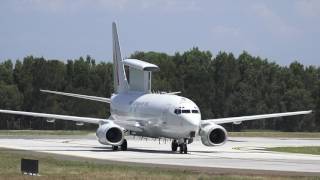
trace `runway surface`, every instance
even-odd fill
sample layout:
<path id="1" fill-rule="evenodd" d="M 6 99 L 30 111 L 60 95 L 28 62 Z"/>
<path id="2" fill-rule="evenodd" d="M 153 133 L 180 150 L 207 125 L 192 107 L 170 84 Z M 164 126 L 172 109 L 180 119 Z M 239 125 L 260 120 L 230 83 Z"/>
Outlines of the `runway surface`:
<path id="1" fill-rule="evenodd" d="M 23 138 L 13 137 L 0 137 L 0 147 L 56 154 L 105 160 L 140 163 L 160 164 L 196 167 L 207 167 L 255 170 L 288 171 L 286 172 L 307 172 L 320 173 L 320 155 L 313 155 L 273 152 L 268 152 L 263 149 L 267 147 L 290 146 L 320 146 L 320 139 L 304 139 L 282 138 L 255 138 L 233 137 L 223 146 L 215 147 L 207 147 L 202 145 L 200 141 L 196 141 L 188 146 L 189 154 L 184 154 L 174 153 L 170 151 L 171 147 L 171 143 L 168 139 L 166 142 L 152 139 L 128 138 L 128 151 L 112 151 L 110 146 L 101 145 L 92 134 L 90 136 L 62 138 L 58 137 L 51 138 L 27 137 Z"/>

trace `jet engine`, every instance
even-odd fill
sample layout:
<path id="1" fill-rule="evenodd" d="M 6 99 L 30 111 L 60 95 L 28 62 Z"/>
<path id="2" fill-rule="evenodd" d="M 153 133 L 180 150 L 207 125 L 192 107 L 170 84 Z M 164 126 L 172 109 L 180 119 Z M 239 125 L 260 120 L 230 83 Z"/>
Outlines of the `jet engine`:
<path id="1" fill-rule="evenodd" d="M 201 140 L 204 145 L 209 146 L 217 146 L 222 145 L 226 142 L 227 138 L 227 131 L 222 126 L 215 124 L 209 124 L 200 129 L 199 135 L 201 136 Z"/>
<path id="2" fill-rule="evenodd" d="M 98 137 L 98 141 L 102 144 L 107 145 L 112 145 L 117 146 L 121 145 L 124 139 L 124 133 L 121 127 L 115 124 L 111 123 L 107 123 L 107 124 L 101 124 L 97 130 L 96 135 Z"/>

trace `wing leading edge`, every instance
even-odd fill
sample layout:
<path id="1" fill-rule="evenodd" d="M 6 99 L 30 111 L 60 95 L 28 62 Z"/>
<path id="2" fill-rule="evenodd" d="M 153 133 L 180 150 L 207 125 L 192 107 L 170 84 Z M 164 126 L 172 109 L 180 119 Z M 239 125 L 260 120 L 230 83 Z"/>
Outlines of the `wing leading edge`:
<path id="1" fill-rule="evenodd" d="M 232 123 L 241 123 L 242 121 L 246 121 L 262 119 L 272 118 L 290 116 L 300 115 L 309 114 L 313 112 L 310 110 L 307 111 L 299 111 L 293 112 L 277 113 L 271 114 L 255 115 L 249 116 L 233 117 L 225 118 L 213 119 L 209 119 L 201 121 L 201 124 L 213 123 L 217 124 Z"/>
<path id="2" fill-rule="evenodd" d="M 68 120 L 72 121 L 89 123 L 96 124 L 100 124 L 100 123 L 108 121 L 109 120 L 97 118 L 83 117 L 74 116 L 62 115 L 52 114 L 40 113 L 30 112 L 20 111 L 4 110 L 0 110 L 0 113 L 11 114 L 16 115 L 20 115 L 36 117 L 48 118 L 53 119 Z"/>
<path id="3" fill-rule="evenodd" d="M 38 117 L 52 119 L 67 120 L 71 121 L 89 123 L 94 124 L 98 124 L 100 125 L 106 123 L 114 123 L 122 127 L 127 130 L 138 132 L 144 131 L 143 130 L 144 127 L 140 125 L 137 121 L 126 121 L 114 120 L 110 115 L 109 119 L 94 118 L 88 117 L 83 117 L 73 116 L 63 115 L 51 114 L 41 113 L 31 112 L 21 111 L 5 110 L 1 110 L 0 108 L 0 113 L 16 115 L 30 116 L 34 117 Z"/>

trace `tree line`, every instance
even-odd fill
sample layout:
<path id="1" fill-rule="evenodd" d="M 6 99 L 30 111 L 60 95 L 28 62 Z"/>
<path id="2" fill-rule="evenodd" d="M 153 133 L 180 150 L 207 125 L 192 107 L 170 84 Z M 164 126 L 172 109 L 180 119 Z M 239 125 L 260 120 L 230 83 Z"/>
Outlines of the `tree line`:
<path id="1" fill-rule="evenodd" d="M 153 91 L 182 91 L 181 95 L 191 99 L 199 106 L 202 114 L 202 119 L 215 118 L 305 110 L 314 109 L 314 114 L 302 116 L 278 118 L 269 120 L 261 120 L 245 122 L 240 125 L 225 125 L 229 130 L 250 129 L 268 129 L 286 131 L 320 131 L 320 68 L 315 66 L 306 66 L 296 61 L 287 66 L 281 66 L 268 60 L 253 56 L 245 51 L 236 58 L 232 53 L 220 52 L 214 57 L 210 51 L 201 51 L 197 47 L 183 53 L 168 54 L 155 52 L 136 52 L 129 57 L 146 61 L 158 65 L 162 71 L 153 73 L 152 86 Z M 67 61 L 53 60 L 47 60 L 42 57 L 27 56 L 22 61 L 18 60 L 14 63 L 10 60 L 3 61 L 0 65 L 0 109 L 7 109 L 82 116 L 106 118 L 110 115 L 108 104 L 61 96 L 40 93 L 39 89 L 46 89 L 105 97 L 110 97 L 113 91 L 113 84 L 112 63 L 98 62 L 89 56 Z M 40 118 L 0 114 L 0 129 L 93 129 L 96 125 L 77 126 L 74 122 L 62 121 L 57 121 L 50 123 Z"/>

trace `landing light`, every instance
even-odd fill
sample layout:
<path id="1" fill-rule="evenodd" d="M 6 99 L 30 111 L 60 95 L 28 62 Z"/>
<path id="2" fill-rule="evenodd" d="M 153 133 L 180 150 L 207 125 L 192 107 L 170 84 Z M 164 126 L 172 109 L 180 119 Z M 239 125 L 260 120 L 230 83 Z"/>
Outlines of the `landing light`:
<path id="1" fill-rule="evenodd" d="M 242 121 L 237 121 L 233 122 L 233 124 L 238 125 L 242 123 Z"/>
<path id="2" fill-rule="evenodd" d="M 54 123 L 55 121 L 55 119 L 47 119 L 46 121 L 49 123 Z"/>
<path id="3" fill-rule="evenodd" d="M 79 126 L 83 126 L 85 124 L 82 122 L 76 122 L 76 125 Z"/>

